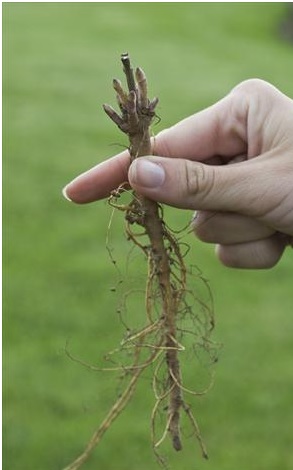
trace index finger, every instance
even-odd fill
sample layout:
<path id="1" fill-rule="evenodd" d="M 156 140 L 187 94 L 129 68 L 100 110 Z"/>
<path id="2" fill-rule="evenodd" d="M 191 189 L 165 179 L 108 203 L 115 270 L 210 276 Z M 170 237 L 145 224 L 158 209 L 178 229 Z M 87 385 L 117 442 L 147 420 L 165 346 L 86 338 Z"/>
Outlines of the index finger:
<path id="1" fill-rule="evenodd" d="M 76 203 L 81 204 L 87 203 L 102 199 L 108 196 L 112 190 L 118 187 L 122 183 L 128 181 L 128 171 L 130 163 L 130 156 L 128 151 L 123 151 L 117 155 L 107 160 L 106 160 L 80 175 L 72 181 L 63 189 L 63 193 L 66 198 Z"/>

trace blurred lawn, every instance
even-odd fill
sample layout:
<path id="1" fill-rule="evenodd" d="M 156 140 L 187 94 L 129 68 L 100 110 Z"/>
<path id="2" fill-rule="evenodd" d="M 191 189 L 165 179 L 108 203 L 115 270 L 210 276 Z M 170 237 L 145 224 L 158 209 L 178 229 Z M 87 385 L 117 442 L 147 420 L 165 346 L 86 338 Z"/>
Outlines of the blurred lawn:
<path id="1" fill-rule="evenodd" d="M 109 291 L 115 275 L 107 253 L 105 241 L 111 211 L 104 202 L 78 208 L 63 200 L 60 191 L 64 184 L 81 171 L 119 150 L 126 142 L 104 115 L 100 107 L 103 102 L 115 102 L 110 79 L 122 76 L 118 56 L 128 50 L 134 61 L 146 70 L 151 86 L 151 93 L 160 97 L 159 113 L 162 119 L 155 131 L 167 126 L 224 96 L 238 82 L 251 77 L 259 77 L 269 81 L 293 97 L 293 48 L 278 37 L 278 26 L 286 7 L 280 3 L 140 3 L 3 3 L 3 100 L 4 206 L 4 354 L 4 470 L 59 470 L 79 453 L 115 397 L 118 382 L 108 375 L 91 373 L 68 360 L 63 351 L 67 339 L 75 353 L 95 363 L 102 354 L 117 345 L 122 330 L 115 314 L 116 297 Z M 214 296 L 217 320 L 216 337 L 225 344 L 218 364 L 215 387 L 204 399 L 195 401 L 194 407 L 209 449 L 210 460 L 204 463 L 193 440 L 186 440 L 184 452 L 172 456 L 172 470 L 288 470 L 293 468 L 292 443 L 292 398 L 293 394 L 292 341 L 292 253 L 288 252 L 277 268 L 266 272 L 237 272 L 221 267 L 214 257 L 212 248 L 190 238 L 191 257 L 210 281 Z M 151 387 L 144 381 L 132 403 L 116 423 L 85 468 L 111 470 L 157 469 L 150 447 L 149 418 L 152 401 Z M 168 218 L 177 226 L 186 224 L 191 213 L 171 210 Z M 112 235 L 116 245 L 125 257 L 128 250 L 119 229 Z M 192 365 L 188 373 L 193 380 Z"/>

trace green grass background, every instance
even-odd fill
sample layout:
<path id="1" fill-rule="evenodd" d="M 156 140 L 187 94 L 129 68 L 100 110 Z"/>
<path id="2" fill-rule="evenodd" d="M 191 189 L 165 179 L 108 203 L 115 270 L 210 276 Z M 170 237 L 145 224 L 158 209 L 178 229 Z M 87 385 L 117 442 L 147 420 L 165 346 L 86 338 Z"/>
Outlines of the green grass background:
<path id="1" fill-rule="evenodd" d="M 102 354 L 117 345 L 121 332 L 115 309 L 117 299 L 110 291 L 116 275 L 107 253 L 105 240 L 111 212 L 105 201 L 82 207 L 65 202 L 60 189 L 75 175 L 118 151 L 126 142 L 102 112 L 101 103 L 115 103 L 111 84 L 112 77 L 122 77 L 119 59 L 120 52 L 129 51 L 135 64 L 141 65 L 147 73 L 152 94 L 160 97 L 159 111 L 161 122 L 155 132 L 216 101 L 242 80 L 256 76 L 269 81 L 293 97 L 293 47 L 279 38 L 278 27 L 287 7 L 280 3 L 14 3 L 3 3 L 3 74 L 4 240 L 4 442 L 3 469 L 8 470 L 59 470 L 79 453 L 115 398 L 118 385 L 117 379 L 106 374 L 93 373 L 70 361 L 63 352 L 66 340 L 75 354 L 95 363 Z M 258 272 L 235 271 L 222 267 L 214 257 L 213 248 L 190 238 L 190 258 L 203 272 L 213 291 L 217 321 L 216 338 L 224 344 L 218 365 L 215 386 L 204 399 L 194 401 L 194 408 L 209 450 L 210 461 L 202 461 L 196 442 L 187 438 L 183 453 L 167 452 L 173 470 L 288 470 L 293 468 L 292 433 L 293 368 L 292 363 L 292 254 L 289 250 L 275 269 Z M 153 400 L 150 383 L 145 379 L 133 401 L 109 432 L 85 468 L 109 470 L 157 469 L 151 449 L 149 417 Z M 118 219 L 112 233 L 113 243 L 126 258 L 128 248 L 121 235 L 122 222 Z M 184 225 L 191 216 L 190 212 L 171 210 L 168 218 L 177 226 Z M 187 373 L 196 384 L 192 364 Z"/>

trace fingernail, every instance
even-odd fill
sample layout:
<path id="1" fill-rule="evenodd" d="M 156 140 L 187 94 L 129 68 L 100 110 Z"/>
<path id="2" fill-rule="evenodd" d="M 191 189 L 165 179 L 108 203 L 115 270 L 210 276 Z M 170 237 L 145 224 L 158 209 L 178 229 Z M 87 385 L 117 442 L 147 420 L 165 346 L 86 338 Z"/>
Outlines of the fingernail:
<path id="1" fill-rule="evenodd" d="M 129 174 L 130 183 L 141 186 L 149 188 L 155 188 L 160 186 L 164 183 L 165 179 L 165 173 L 164 169 L 161 165 L 154 163 L 147 159 L 140 157 L 132 163 L 130 167 Z"/>
<path id="2" fill-rule="evenodd" d="M 197 211 L 193 213 L 195 214 L 193 214 L 190 222 L 191 224 L 195 223 L 197 218 L 198 218 L 198 212 Z"/>
<path id="3" fill-rule="evenodd" d="M 71 202 L 72 202 L 72 199 L 68 196 L 67 191 L 67 189 L 68 185 L 67 185 L 62 189 L 62 193 L 65 199 Z"/>

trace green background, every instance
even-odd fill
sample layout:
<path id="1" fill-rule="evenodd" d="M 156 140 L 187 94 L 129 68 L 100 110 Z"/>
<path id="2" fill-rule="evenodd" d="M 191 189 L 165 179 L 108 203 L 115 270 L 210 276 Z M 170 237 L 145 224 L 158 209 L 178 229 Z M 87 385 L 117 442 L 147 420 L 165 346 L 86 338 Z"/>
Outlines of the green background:
<path id="1" fill-rule="evenodd" d="M 111 79 L 122 76 L 119 58 L 121 52 L 129 51 L 135 64 L 142 66 L 147 73 L 152 96 L 160 96 L 159 114 L 162 121 L 154 128 L 156 132 L 222 98 L 231 88 L 244 79 L 258 77 L 271 82 L 289 96 L 293 96 L 293 47 L 279 35 L 280 24 L 287 11 L 282 3 L 66 3 L 3 3 L 3 74 L 4 232 L 4 465 L 5 470 L 53 470 L 62 468 L 78 455 L 116 396 L 119 382 L 107 374 L 90 372 L 67 358 L 63 350 L 68 340 L 74 354 L 97 365 L 101 356 L 119 343 L 121 328 L 115 312 L 117 297 L 109 290 L 117 277 L 105 247 L 111 211 L 105 202 L 77 207 L 61 198 L 61 188 L 77 174 L 118 151 L 126 142 L 102 112 L 101 103 L 114 103 Z M 292 435 L 293 368 L 292 363 L 292 253 L 289 249 L 278 266 L 268 271 L 235 271 L 222 267 L 214 256 L 213 247 L 197 241 L 190 235 L 186 240 L 191 245 L 190 260 L 198 266 L 209 281 L 213 292 L 217 322 L 215 338 L 223 344 L 213 389 L 202 399 L 191 399 L 210 454 L 210 461 L 202 461 L 196 442 L 186 437 L 183 452 L 176 454 L 165 448 L 173 470 L 288 470 L 293 468 Z M 151 449 L 149 418 L 153 401 L 150 381 L 146 376 L 132 402 L 111 429 L 85 468 L 109 470 L 158 469 Z M 121 217 L 115 216 L 111 240 L 125 260 L 129 249 L 123 238 Z M 173 210 L 167 211 L 171 225 L 182 226 L 191 218 L 191 212 Z M 197 382 L 191 365 L 187 372 L 191 381 Z"/>

